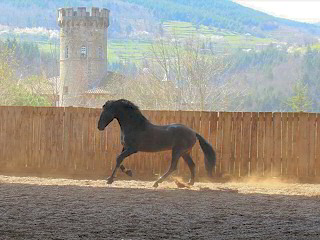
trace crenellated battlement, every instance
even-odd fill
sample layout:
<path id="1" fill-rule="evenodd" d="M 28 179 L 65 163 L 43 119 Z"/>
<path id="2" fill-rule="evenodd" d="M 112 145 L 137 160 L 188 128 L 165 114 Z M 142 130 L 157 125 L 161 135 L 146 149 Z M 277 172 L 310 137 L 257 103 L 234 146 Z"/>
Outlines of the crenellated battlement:
<path id="1" fill-rule="evenodd" d="M 58 9 L 58 23 L 60 27 L 63 27 L 67 25 L 71 22 L 87 22 L 89 23 L 84 26 L 92 26 L 94 21 L 95 22 L 99 22 L 99 25 L 105 27 L 103 28 L 107 28 L 109 25 L 109 10 L 105 8 L 100 9 L 96 7 L 91 7 L 91 11 L 87 11 L 87 7 L 79 7 L 75 9 L 71 8 L 62 8 Z M 103 22 L 103 24 L 100 23 Z"/>

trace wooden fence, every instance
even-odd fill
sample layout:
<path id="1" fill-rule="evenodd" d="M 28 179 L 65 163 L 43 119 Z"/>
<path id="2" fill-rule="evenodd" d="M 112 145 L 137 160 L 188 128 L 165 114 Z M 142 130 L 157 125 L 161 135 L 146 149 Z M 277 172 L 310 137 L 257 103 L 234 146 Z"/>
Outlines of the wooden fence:
<path id="1" fill-rule="evenodd" d="M 217 163 L 215 171 L 216 176 L 230 175 L 235 177 L 254 176 L 294 177 L 314 179 L 320 179 L 320 117 L 315 113 L 290 113 L 222 112 L 156 111 L 143 111 L 146 117 L 154 123 L 163 124 L 178 122 L 193 128 L 212 144 L 217 153 Z M 104 132 L 97 131 L 97 123 L 101 109 L 75 108 L 53 108 L 0 106 L 0 173 L 18 173 L 52 175 L 103 177 L 110 173 L 115 163 L 116 155 L 120 153 L 122 148 L 120 144 L 120 130 L 117 122 L 112 122 Z M 134 170 L 136 177 L 153 178 L 162 173 L 169 167 L 170 151 L 159 153 L 136 153 L 124 161 L 125 166 Z M 197 167 L 197 176 L 205 176 L 203 154 L 198 145 L 193 150 L 192 155 Z M 190 174 L 187 165 L 180 159 L 178 170 L 178 174 L 185 175 Z"/>

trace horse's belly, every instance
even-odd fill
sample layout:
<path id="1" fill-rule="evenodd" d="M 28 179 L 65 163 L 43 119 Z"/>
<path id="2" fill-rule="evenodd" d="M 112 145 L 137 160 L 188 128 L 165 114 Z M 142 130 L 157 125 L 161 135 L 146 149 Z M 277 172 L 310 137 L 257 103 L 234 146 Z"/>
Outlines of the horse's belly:
<path id="1" fill-rule="evenodd" d="M 156 138 L 152 139 L 148 139 L 150 140 L 144 142 L 144 144 L 141 144 L 140 147 L 140 151 L 149 152 L 155 152 L 160 151 L 171 150 L 172 148 L 172 143 L 171 139 L 167 139 Z"/>

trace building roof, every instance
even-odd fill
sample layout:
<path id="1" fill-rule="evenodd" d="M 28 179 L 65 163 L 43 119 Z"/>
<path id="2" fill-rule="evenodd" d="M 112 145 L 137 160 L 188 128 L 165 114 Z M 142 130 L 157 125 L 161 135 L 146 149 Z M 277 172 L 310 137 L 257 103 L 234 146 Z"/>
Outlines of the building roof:
<path id="1" fill-rule="evenodd" d="M 105 89 L 101 88 L 93 88 L 95 89 L 90 89 L 84 92 L 86 93 L 83 94 L 90 95 L 111 95 L 111 93 Z"/>

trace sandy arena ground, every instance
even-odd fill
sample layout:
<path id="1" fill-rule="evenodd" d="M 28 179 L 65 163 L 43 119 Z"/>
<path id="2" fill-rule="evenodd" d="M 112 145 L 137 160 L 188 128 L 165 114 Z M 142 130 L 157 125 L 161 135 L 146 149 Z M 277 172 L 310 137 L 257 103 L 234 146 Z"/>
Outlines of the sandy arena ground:
<path id="1" fill-rule="evenodd" d="M 58 179 L 27 177 L 0 176 L 0 239 L 125 239 L 273 239 L 320 239 L 320 184 L 292 184 L 273 181 L 256 182 L 250 181 L 245 182 L 215 183 L 197 183 L 190 189 L 181 189 L 173 182 L 163 182 L 157 190 L 152 187 L 153 182 L 133 181 L 115 181 L 113 185 L 106 185 L 104 181 Z"/>

